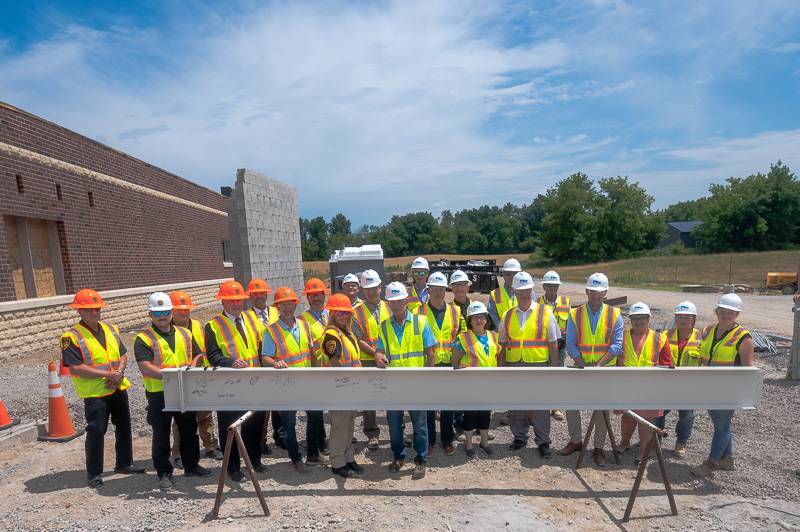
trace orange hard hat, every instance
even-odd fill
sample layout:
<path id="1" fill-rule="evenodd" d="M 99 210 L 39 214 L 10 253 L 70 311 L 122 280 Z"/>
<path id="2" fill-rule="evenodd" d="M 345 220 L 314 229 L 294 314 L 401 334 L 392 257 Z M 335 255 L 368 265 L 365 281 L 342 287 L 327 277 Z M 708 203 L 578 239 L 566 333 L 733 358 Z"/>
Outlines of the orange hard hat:
<path id="1" fill-rule="evenodd" d="M 106 305 L 99 293 L 93 289 L 85 288 L 78 291 L 75 295 L 73 301 L 69 306 L 74 309 L 99 309 L 105 307 Z"/>
<path id="2" fill-rule="evenodd" d="M 256 278 L 251 280 L 248 284 L 248 294 L 261 293 L 270 294 L 272 291 L 268 283 L 264 279 Z"/>
<path id="3" fill-rule="evenodd" d="M 248 299 L 248 296 L 239 282 L 231 280 L 225 282 L 220 285 L 216 298 L 222 300 L 244 300 Z"/>
<path id="4" fill-rule="evenodd" d="M 300 300 L 292 289 L 288 287 L 282 286 L 277 289 L 275 293 L 274 298 L 273 305 L 283 302 L 288 301 L 293 301 L 299 304 Z"/>
<path id="5" fill-rule="evenodd" d="M 325 306 L 329 311 L 333 311 L 354 312 L 350 299 L 345 295 L 341 293 L 337 293 L 332 295 Z"/>
<path id="6" fill-rule="evenodd" d="M 326 292 L 327 288 L 324 282 L 318 278 L 310 278 L 306 283 L 304 288 L 303 295 L 307 295 L 313 293 Z"/>
<path id="7" fill-rule="evenodd" d="M 191 298 L 185 291 L 181 290 L 177 290 L 170 293 L 170 298 L 174 309 L 183 310 L 192 310 L 195 306 L 192 302 Z"/>

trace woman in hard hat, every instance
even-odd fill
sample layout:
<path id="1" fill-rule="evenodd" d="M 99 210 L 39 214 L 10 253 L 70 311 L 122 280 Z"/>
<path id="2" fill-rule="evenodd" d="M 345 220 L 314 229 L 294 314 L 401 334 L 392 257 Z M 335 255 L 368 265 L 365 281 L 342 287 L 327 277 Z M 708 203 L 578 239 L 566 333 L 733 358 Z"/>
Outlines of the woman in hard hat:
<path id="1" fill-rule="evenodd" d="M 460 333 L 453 345 L 453 351 L 451 359 L 454 368 L 473 367 L 496 367 L 499 348 L 496 332 L 486 330 L 489 322 L 488 311 L 485 305 L 479 301 L 470 303 L 467 310 L 466 321 L 467 331 Z M 491 411 L 464 411 L 463 429 L 465 436 L 465 452 L 468 458 L 473 458 L 475 454 L 472 438 L 474 430 L 478 430 L 480 435 L 480 448 L 488 455 L 492 455 L 493 451 L 488 445 L 488 432 L 491 416 Z"/>
<path id="2" fill-rule="evenodd" d="M 346 295 L 339 293 L 331 296 L 325 307 L 329 314 L 326 327 L 322 335 L 321 351 L 324 365 L 331 367 L 361 367 L 359 343 L 352 331 L 351 325 L 354 311 L 351 302 Z M 330 454 L 332 473 L 347 478 L 363 472 L 363 468 L 355 461 L 353 444 L 355 411 L 331 410 Z"/>
<path id="3" fill-rule="evenodd" d="M 724 294 L 719 298 L 715 311 L 718 321 L 712 326 L 704 327 L 700 348 L 701 365 L 714 366 L 751 366 L 753 362 L 754 348 L 752 338 L 748 330 L 739 325 L 736 321 L 742 308 L 742 300 L 736 293 Z M 730 471 L 734 469 L 734 462 L 732 453 L 733 437 L 731 426 L 734 410 L 709 410 L 708 412 L 714 426 L 714 432 L 708 459 L 704 462 L 691 470 L 696 477 L 706 477 L 718 469 Z"/>
<path id="4" fill-rule="evenodd" d="M 673 365 L 677 367 L 700 367 L 701 361 L 699 348 L 701 335 L 699 330 L 695 328 L 697 312 L 696 306 L 689 300 L 678 303 L 674 315 L 675 327 L 668 332 L 667 336 L 671 353 Z M 694 410 L 678 410 L 679 417 L 676 427 L 676 439 L 674 454 L 676 458 L 683 458 L 687 451 L 687 443 L 692 431 L 694 419 Z M 663 430 L 666 425 L 666 416 L 671 410 L 665 410 L 663 415 L 657 417 L 654 424 Z"/>

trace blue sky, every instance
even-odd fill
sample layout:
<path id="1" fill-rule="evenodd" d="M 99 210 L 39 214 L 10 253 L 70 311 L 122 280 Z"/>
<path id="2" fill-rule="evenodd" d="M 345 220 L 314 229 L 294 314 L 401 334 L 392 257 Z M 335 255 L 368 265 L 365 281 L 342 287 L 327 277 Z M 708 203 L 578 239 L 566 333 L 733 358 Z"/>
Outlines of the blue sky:
<path id="1" fill-rule="evenodd" d="M 794 0 L 753 2 L 635 2 L 611 1 L 531 2 L 410 1 L 381 2 L 4 2 L 0 26 L 0 99 L 216 190 L 234 181 L 236 168 L 247 167 L 296 185 L 302 217 L 346 213 L 355 225 L 385 222 L 391 215 L 420 210 L 454 210 L 486 204 L 525 203 L 571 172 L 582 171 L 594 178 L 627 174 L 654 194 L 657 207 L 703 195 L 710 183 L 765 170 L 779 158 L 800 172 L 800 3 Z"/>

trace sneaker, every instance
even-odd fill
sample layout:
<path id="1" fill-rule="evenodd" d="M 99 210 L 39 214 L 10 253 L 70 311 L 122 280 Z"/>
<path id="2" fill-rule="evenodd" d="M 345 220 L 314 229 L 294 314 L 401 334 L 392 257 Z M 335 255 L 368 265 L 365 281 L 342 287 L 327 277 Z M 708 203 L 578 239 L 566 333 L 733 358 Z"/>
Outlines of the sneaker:
<path id="1" fill-rule="evenodd" d="M 468 459 L 469 458 L 470 459 L 475 458 L 476 454 L 476 453 L 473 447 L 469 449 L 465 449 L 465 453 Z"/>
<path id="2" fill-rule="evenodd" d="M 367 444 L 367 449 L 370 450 L 377 450 L 379 447 L 379 441 L 377 437 L 370 437 Z"/>
<path id="3" fill-rule="evenodd" d="M 715 470 L 719 468 L 719 464 L 715 461 L 709 458 L 706 461 L 690 470 L 692 474 L 697 477 L 706 477 L 712 474 Z"/>
<path id="4" fill-rule="evenodd" d="M 520 440 L 515 439 L 509 446 L 509 450 L 516 451 L 523 448 L 527 446 L 527 442 Z"/>
<path id="5" fill-rule="evenodd" d="M 245 480 L 245 476 L 241 470 L 237 470 L 239 471 L 229 472 L 227 474 L 227 478 L 235 482 L 242 482 Z"/>
<path id="6" fill-rule="evenodd" d="M 462 430 L 462 432 L 461 433 L 457 435 L 456 439 L 460 442 L 464 442 L 466 441 L 466 437 Z"/>
<path id="7" fill-rule="evenodd" d="M 552 455 L 552 451 L 549 444 L 545 443 L 541 443 L 543 444 L 538 445 L 538 450 L 541 458 L 549 459 Z"/>
<path id="8" fill-rule="evenodd" d="M 364 473 L 364 468 L 356 462 L 352 461 L 353 462 L 347 462 L 347 467 L 349 467 L 353 472 L 357 474 L 361 474 Z"/>
<path id="9" fill-rule="evenodd" d="M 674 450 L 674 456 L 679 459 L 685 458 L 687 451 L 687 447 L 686 443 L 680 442 L 676 442 Z"/>
<path id="10" fill-rule="evenodd" d="M 307 474 L 309 471 L 305 464 L 301 461 L 297 461 L 299 462 L 292 462 L 292 466 L 297 473 L 303 474 Z"/>
<path id="11" fill-rule="evenodd" d="M 103 485 L 103 481 L 101 477 L 102 476 L 96 475 L 98 476 L 94 476 L 87 479 L 87 483 L 88 487 L 95 489 L 99 488 Z"/>
<path id="12" fill-rule="evenodd" d="M 134 463 L 123 467 L 115 468 L 114 472 L 118 474 L 140 474 L 146 471 L 146 467 L 139 466 Z"/>
<path id="13" fill-rule="evenodd" d="M 556 409 L 551 411 L 551 417 L 556 420 L 558 421 L 562 421 L 565 419 L 565 415 L 563 411 L 559 409 Z"/>
<path id="14" fill-rule="evenodd" d="M 166 474 L 158 477 L 158 482 L 159 488 L 163 490 L 167 490 L 171 488 L 174 484 L 173 477 L 171 474 Z"/>
<path id="15" fill-rule="evenodd" d="M 173 460 L 173 461 L 175 468 L 182 469 L 184 468 L 183 463 L 181 457 L 175 457 Z"/>
<path id="16" fill-rule="evenodd" d="M 426 473 L 426 464 L 422 462 L 417 462 L 412 473 L 412 479 L 417 480 L 424 478 Z"/>
<path id="17" fill-rule="evenodd" d="M 733 471 L 735 470 L 733 457 L 730 455 L 721 458 L 719 462 L 719 469 L 727 471 Z"/>
<path id="18" fill-rule="evenodd" d="M 213 474 L 211 471 L 199 465 L 197 465 L 190 469 L 184 471 L 184 476 L 191 477 L 207 477 Z"/>
<path id="19" fill-rule="evenodd" d="M 404 460 L 402 459 L 394 459 L 388 468 L 390 473 L 398 473 L 401 469 L 404 464 Z"/>
<path id="20" fill-rule="evenodd" d="M 444 451 L 447 456 L 453 455 L 455 452 L 455 447 L 452 445 L 448 445 L 444 447 Z"/>
<path id="21" fill-rule="evenodd" d="M 479 445 L 480 449 L 488 456 L 490 456 L 494 454 L 494 452 L 491 448 L 487 446 Z"/>
<path id="22" fill-rule="evenodd" d="M 222 452 L 218 449 L 214 449 L 210 451 L 205 451 L 204 457 L 216 460 L 222 460 L 224 456 Z M 265 445 L 264 454 L 270 455 L 272 451 L 268 445 Z"/>
<path id="23" fill-rule="evenodd" d="M 354 472 L 346 465 L 338 468 L 332 468 L 331 470 L 333 474 L 340 476 L 344 478 L 350 478 L 354 476 Z"/>
<path id="24" fill-rule="evenodd" d="M 317 456 L 315 457 L 307 457 L 306 462 L 305 460 L 306 465 L 313 466 L 319 466 L 329 464 L 330 460 L 328 458 L 321 456 Z"/>

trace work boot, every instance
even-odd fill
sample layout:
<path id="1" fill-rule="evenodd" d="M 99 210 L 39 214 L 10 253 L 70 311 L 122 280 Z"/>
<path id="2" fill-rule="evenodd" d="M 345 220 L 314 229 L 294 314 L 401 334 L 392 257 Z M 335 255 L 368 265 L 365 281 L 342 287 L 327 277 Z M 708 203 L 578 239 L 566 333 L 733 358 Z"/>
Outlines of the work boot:
<path id="1" fill-rule="evenodd" d="M 605 467 L 606 465 L 605 451 L 601 448 L 595 448 L 593 452 L 593 457 L 595 464 L 599 467 Z"/>
<path id="2" fill-rule="evenodd" d="M 721 458 L 719 462 L 719 469 L 727 471 L 734 471 L 735 470 L 733 457 L 730 454 Z"/>
<path id="3" fill-rule="evenodd" d="M 329 459 L 323 456 L 317 456 L 315 457 L 307 457 L 306 461 L 306 465 L 313 466 L 325 465 L 330 463 Z"/>
<path id="4" fill-rule="evenodd" d="M 165 474 L 160 476 L 159 477 L 158 482 L 159 488 L 163 490 L 167 490 L 171 488 L 175 483 L 171 474 Z"/>
<path id="5" fill-rule="evenodd" d="M 549 459 L 551 457 L 552 453 L 551 448 L 550 450 L 550 445 L 546 443 L 543 443 L 538 445 L 538 450 L 541 458 Z"/>
<path id="6" fill-rule="evenodd" d="M 527 446 L 527 442 L 522 440 L 514 439 L 512 443 L 509 445 L 509 449 L 513 451 L 516 451 L 523 448 Z"/>
<path id="7" fill-rule="evenodd" d="M 103 481 L 101 477 L 99 475 L 91 477 L 87 480 L 88 487 L 96 489 L 97 488 L 101 487 L 103 485 Z"/>
<path id="8" fill-rule="evenodd" d="M 145 467 L 132 463 L 130 465 L 118 468 L 115 468 L 114 472 L 118 474 L 140 474 L 146 471 Z"/>
<path id="9" fill-rule="evenodd" d="M 490 447 L 482 445 L 479 445 L 479 448 L 488 456 L 490 456 L 494 454 L 494 451 Z"/>
<path id="10" fill-rule="evenodd" d="M 674 456 L 679 459 L 684 458 L 687 452 L 687 446 L 685 442 L 676 442 L 674 450 Z"/>
<path id="11" fill-rule="evenodd" d="M 301 461 L 297 461 L 299 462 L 292 462 L 292 466 L 297 473 L 303 474 L 307 474 L 309 471 L 305 464 Z"/>
<path id="12" fill-rule="evenodd" d="M 551 411 L 551 417 L 556 420 L 558 421 L 562 421 L 565 419 L 565 415 L 563 411 L 559 409 L 556 409 Z"/>
<path id="13" fill-rule="evenodd" d="M 235 482 L 242 482 L 245 480 L 245 476 L 241 470 L 237 470 L 239 471 L 229 472 L 227 474 L 227 478 Z"/>
<path id="14" fill-rule="evenodd" d="M 345 478 L 350 478 L 354 476 L 354 472 L 346 465 L 338 468 L 332 468 L 331 470 L 333 474 L 338 475 Z"/>
<path id="15" fill-rule="evenodd" d="M 417 480 L 424 478 L 426 473 L 426 464 L 422 462 L 417 462 L 414 469 L 412 473 L 412 479 Z"/>
<path id="16" fill-rule="evenodd" d="M 347 462 L 347 467 L 349 467 L 351 471 L 357 474 L 361 474 L 365 471 L 363 467 L 356 462 L 354 461 L 350 461 L 352 462 Z"/>
<path id="17" fill-rule="evenodd" d="M 188 469 L 184 471 L 184 476 L 191 477 L 206 477 L 211 475 L 212 473 L 211 471 L 197 464 L 194 468 Z"/>
<path id="18" fill-rule="evenodd" d="M 390 473 L 398 473 L 401 469 L 404 464 L 404 460 L 402 459 L 394 459 L 388 468 Z"/>
<path id="19" fill-rule="evenodd" d="M 559 454 L 563 456 L 568 456 L 572 454 L 581 450 L 582 448 L 582 442 L 569 442 L 566 446 L 559 451 Z"/>
<path id="20" fill-rule="evenodd" d="M 712 474 L 715 470 L 719 468 L 719 463 L 709 457 L 706 461 L 690 470 L 693 475 L 697 477 L 706 477 Z"/>
<path id="21" fill-rule="evenodd" d="M 379 441 L 377 437 L 370 437 L 367 444 L 367 449 L 370 450 L 377 450 L 379 447 Z"/>
<path id="22" fill-rule="evenodd" d="M 214 449 L 209 451 L 205 451 L 204 457 L 216 460 L 223 460 L 223 453 L 218 449 Z M 265 444 L 264 454 L 269 455 L 272 451 L 269 446 Z"/>

